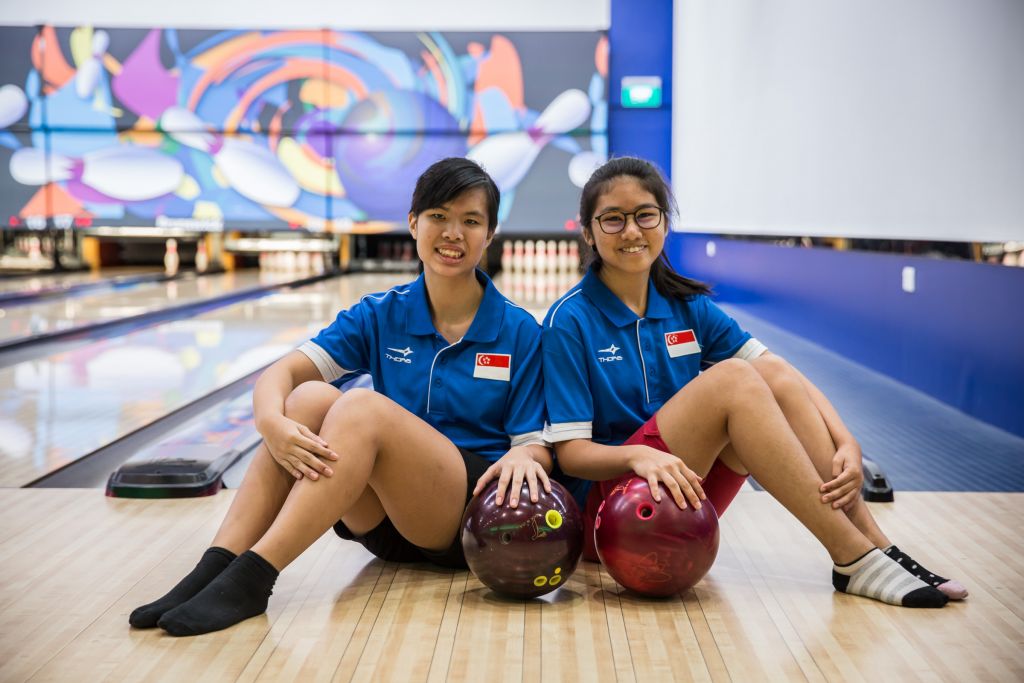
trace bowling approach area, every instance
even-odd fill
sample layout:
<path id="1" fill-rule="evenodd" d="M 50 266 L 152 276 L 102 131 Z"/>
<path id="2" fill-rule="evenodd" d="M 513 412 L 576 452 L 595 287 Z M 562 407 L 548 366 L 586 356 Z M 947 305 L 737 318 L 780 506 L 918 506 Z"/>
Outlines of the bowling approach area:
<path id="1" fill-rule="evenodd" d="M 361 274 L 333 277 L 213 309 L 190 318 L 115 333 L 103 340 L 50 340 L 36 351 L 24 346 L 0 373 L 6 392 L 21 390 L 20 424 L 38 421 L 46 449 L 22 455 L 2 448 L 0 503 L 0 680 L 387 680 L 391 681 L 554 680 L 648 681 L 653 680 L 855 680 L 883 675 L 894 680 L 1017 680 L 1024 671 L 1024 600 L 1021 596 L 1024 512 L 1021 493 L 942 491 L 943 485 L 921 480 L 919 490 L 897 490 L 895 503 L 871 503 L 881 526 L 922 562 L 968 585 L 970 597 L 939 610 L 909 610 L 837 593 L 829 582 L 830 560 L 808 533 L 763 491 L 747 485 L 721 521 L 721 544 L 716 562 L 704 579 L 684 594 L 659 600 L 639 597 L 621 588 L 598 564 L 585 562 L 553 592 L 527 602 L 500 597 L 467 572 L 379 561 L 358 545 L 327 534 L 280 575 L 267 613 L 215 634 L 173 639 L 160 630 L 132 630 L 126 621 L 130 610 L 160 594 L 190 570 L 211 539 L 245 470 L 244 458 L 225 474 L 227 489 L 206 497 L 169 500 L 105 498 L 102 488 L 111 469 L 75 474 L 75 460 L 107 462 L 109 439 L 128 441 L 150 422 L 254 369 L 292 345 L 366 292 L 379 291 L 410 276 Z M 191 359 L 178 397 L 118 383 L 156 358 L 133 350 L 162 344 Z M 735 308 L 744 325 L 792 359 L 827 390 L 844 372 L 786 333 Z M 179 282 L 143 284 L 105 296 L 132 311 L 153 297 L 152 287 L 179 287 L 179 300 L 251 288 L 259 279 L 247 272 L 199 277 L 202 293 Z M 837 404 L 855 426 L 862 419 L 880 421 L 838 392 Z M 70 367 L 84 362 L 95 383 L 91 387 L 71 382 Z M 69 379 L 28 388 L 22 379 L 31 372 Z M 937 417 L 909 397 L 895 394 L 924 423 Z M 119 352 L 120 371 L 82 360 Z M 877 453 L 885 434 L 865 428 L 863 447 Z M 1013 451 L 979 428 L 992 453 Z M 938 452 L 942 446 L 919 437 L 914 445 Z M 117 423 L 98 430 L 112 414 Z M 894 443 L 890 455 L 905 456 Z"/>

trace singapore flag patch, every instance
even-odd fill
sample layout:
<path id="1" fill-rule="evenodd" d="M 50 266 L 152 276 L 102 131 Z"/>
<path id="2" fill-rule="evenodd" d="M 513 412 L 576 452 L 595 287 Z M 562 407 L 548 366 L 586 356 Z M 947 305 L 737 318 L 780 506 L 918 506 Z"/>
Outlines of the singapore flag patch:
<path id="1" fill-rule="evenodd" d="M 682 331 L 670 332 L 665 334 L 665 342 L 670 357 L 675 358 L 680 356 L 700 353 L 700 347 L 697 342 L 694 333 L 692 329 Z"/>
<path id="2" fill-rule="evenodd" d="M 503 381 L 507 382 L 510 381 L 510 368 L 511 354 L 477 353 L 473 376 L 476 378 L 482 378 Z"/>

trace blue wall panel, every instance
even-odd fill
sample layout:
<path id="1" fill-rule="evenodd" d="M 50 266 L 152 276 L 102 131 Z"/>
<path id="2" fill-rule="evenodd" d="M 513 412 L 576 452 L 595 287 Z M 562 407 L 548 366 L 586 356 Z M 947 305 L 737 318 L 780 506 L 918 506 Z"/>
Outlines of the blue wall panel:
<path id="1" fill-rule="evenodd" d="M 672 45 L 673 0 L 612 0 L 611 7 L 609 86 L 609 151 L 614 156 L 632 155 L 645 158 L 657 164 L 667 176 L 671 169 Z M 660 76 L 663 84 L 663 102 L 659 109 L 627 109 L 620 106 L 621 80 L 623 76 Z"/>

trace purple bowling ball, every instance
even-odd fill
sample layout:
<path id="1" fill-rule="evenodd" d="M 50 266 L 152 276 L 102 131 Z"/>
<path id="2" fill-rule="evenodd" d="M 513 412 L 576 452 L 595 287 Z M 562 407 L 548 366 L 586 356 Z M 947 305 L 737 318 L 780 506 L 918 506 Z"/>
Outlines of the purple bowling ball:
<path id="1" fill-rule="evenodd" d="M 494 503 L 497 484 L 496 480 L 470 501 L 462 520 L 462 543 L 469 568 L 484 584 L 499 594 L 524 599 L 540 596 L 561 586 L 577 568 L 583 548 L 583 520 L 577 505 L 569 492 L 555 481 L 551 481 L 551 494 L 541 488 L 537 503 L 530 502 L 528 485 L 524 482 L 518 506 L 512 509 L 506 502 L 499 506 Z"/>

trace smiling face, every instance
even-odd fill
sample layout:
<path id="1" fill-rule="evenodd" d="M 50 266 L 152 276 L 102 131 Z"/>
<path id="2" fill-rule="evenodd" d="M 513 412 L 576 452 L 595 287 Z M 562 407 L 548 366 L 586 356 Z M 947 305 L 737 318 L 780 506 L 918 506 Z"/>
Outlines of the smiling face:
<path id="1" fill-rule="evenodd" d="M 488 226 L 488 208 L 487 195 L 483 188 L 477 187 L 465 191 L 440 206 L 429 208 L 417 214 L 409 213 L 410 234 L 416 239 L 418 255 L 424 265 L 424 271 L 441 276 L 450 277 L 473 273 L 493 235 Z"/>
<path id="2" fill-rule="evenodd" d="M 596 249 L 603 263 L 601 267 L 623 274 L 646 274 L 663 250 L 667 228 L 667 221 L 655 196 L 644 187 L 639 180 L 631 176 L 618 176 L 608 181 L 603 192 L 598 196 L 594 206 L 593 218 L 584 229 L 583 235 L 588 244 Z M 598 219 L 604 217 L 606 229 L 614 229 L 618 227 L 615 223 L 624 214 L 633 214 L 625 216 L 625 225 L 618 233 L 608 234 L 602 229 Z M 643 229 L 639 225 L 654 225 L 648 229 Z M 660 214 L 660 221 L 655 222 L 656 214 Z"/>

